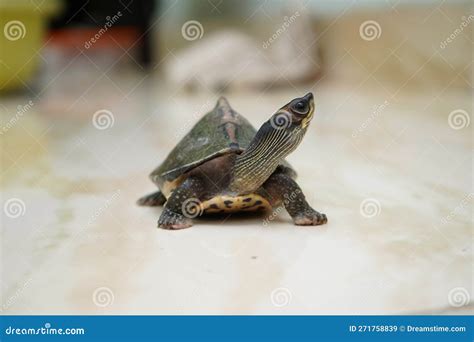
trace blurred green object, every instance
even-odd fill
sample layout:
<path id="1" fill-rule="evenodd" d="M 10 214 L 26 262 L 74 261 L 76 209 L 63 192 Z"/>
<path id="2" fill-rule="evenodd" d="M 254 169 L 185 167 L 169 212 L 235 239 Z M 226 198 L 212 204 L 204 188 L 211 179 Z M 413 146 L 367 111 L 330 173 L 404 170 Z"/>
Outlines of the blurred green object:
<path id="1" fill-rule="evenodd" d="M 0 0 L 0 92 L 18 89 L 24 86 L 32 78 L 39 63 L 39 57 L 38 53 L 42 46 L 46 30 L 47 20 L 50 16 L 59 12 L 61 3 L 57 0 L 45 0 L 41 2 L 35 2 L 28 0 Z"/>

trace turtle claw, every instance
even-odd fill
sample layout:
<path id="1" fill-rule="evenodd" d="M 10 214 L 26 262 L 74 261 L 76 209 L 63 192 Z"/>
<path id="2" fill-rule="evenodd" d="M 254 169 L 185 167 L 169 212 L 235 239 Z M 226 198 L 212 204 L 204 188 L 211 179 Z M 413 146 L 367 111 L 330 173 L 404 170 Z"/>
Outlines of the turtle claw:
<path id="1" fill-rule="evenodd" d="M 183 214 L 176 213 L 166 208 L 161 215 L 158 222 L 158 227 L 169 230 L 176 230 L 188 228 L 192 226 L 192 220 L 182 215 Z"/>
<path id="2" fill-rule="evenodd" d="M 294 222 L 296 225 L 307 226 L 313 226 L 326 224 L 328 220 L 326 215 L 313 210 L 313 211 L 305 213 L 302 214 L 295 217 L 294 218 Z"/>

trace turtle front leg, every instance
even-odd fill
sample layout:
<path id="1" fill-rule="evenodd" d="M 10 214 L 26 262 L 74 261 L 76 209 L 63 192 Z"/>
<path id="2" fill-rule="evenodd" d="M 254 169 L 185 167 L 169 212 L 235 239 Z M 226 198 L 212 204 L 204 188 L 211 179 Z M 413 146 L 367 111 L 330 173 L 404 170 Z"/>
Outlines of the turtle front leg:
<path id="1" fill-rule="evenodd" d="M 202 214 L 202 206 L 199 198 L 203 191 L 203 184 L 198 178 L 190 177 L 174 190 L 167 201 L 158 222 L 158 227 L 165 229 L 175 230 L 187 228 L 192 226 L 192 219 Z"/>
<path id="2" fill-rule="evenodd" d="M 263 188 L 267 191 L 274 203 L 282 203 L 296 225 L 321 225 L 327 223 L 327 219 L 326 215 L 315 210 L 308 204 L 301 189 L 295 181 L 288 175 L 284 173 L 273 173 L 263 185 Z"/>

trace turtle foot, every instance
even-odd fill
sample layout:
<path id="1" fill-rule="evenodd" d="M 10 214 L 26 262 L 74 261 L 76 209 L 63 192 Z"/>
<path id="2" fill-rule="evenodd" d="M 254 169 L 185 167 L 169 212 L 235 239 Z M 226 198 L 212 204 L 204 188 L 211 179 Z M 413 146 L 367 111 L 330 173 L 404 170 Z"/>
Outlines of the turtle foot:
<path id="1" fill-rule="evenodd" d="M 310 211 L 312 212 L 306 212 L 300 215 L 298 215 L 294 218 L 294 222 L 296 225 L 307 226 L 312 226 L 326 224 L 328 220 L 326 215 L 322 213 L 320 213 L 314 210 Z"/>
<path id="2" fill-rule="evenodd" d="M 172 211 L 166 208 L 161 215 L 158 222 L 158 227 L 169 230 L 176 230 L 188 228 L 192 226 L 192 221 L 181 214 Z"/>

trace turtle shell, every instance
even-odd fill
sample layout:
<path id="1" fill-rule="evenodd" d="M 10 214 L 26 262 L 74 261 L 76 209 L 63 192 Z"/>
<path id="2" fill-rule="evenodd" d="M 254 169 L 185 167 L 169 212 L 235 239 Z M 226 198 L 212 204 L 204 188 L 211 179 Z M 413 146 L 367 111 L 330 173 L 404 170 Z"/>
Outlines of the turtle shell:
<path id="1" fill-rule="evenodd" d="M 227 100 L 222 96 L 218 101 L 214 109 L 205 115 L 195 124 L 191 130 L 175 147 L 169 154 L 162 164 L 157 167 L 150 175 L 151 180 L 161 188 L 163 183 L 172 181 L 188 171 L 212 159 L 225 154 L 232 153 L 240 153 L 247 148 L 257 131 L 250 123 L 250 122 L 231 108 Z M 282 164 L 288 168 L 289 166 L 286 162 Z"/>

